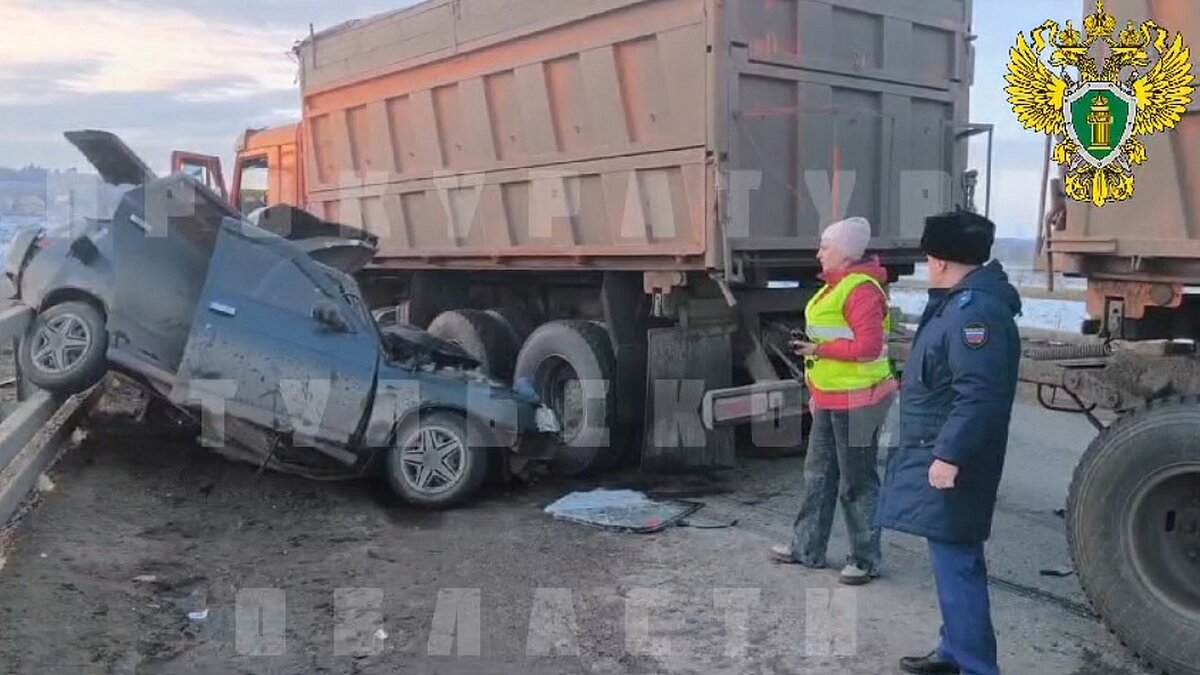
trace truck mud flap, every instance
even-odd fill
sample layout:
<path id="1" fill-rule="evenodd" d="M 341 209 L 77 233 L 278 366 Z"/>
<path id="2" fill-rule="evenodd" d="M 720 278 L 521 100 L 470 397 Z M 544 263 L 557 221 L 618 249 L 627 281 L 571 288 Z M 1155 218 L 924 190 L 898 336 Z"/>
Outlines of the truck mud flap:
<path id="1" fill-rule="evenodd" d="M 691 328 L 661 328 L 648 330 L 646 421 L 642 459 L 642 470 L 657 472 L 683 471 L 708 468 L 732 467 L 737 459 L 733 428 L 705 429 L 701 409 L 704 394 L 709 390 L 729 388 L 732 382 L 731 326 L 712 326 Z"/>

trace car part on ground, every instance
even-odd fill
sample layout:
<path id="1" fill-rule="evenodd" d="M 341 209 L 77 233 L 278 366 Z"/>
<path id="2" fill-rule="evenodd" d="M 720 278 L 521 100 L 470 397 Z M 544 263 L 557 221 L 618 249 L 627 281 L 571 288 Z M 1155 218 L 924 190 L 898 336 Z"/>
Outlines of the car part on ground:
<path id="1" fill-rule="evenodd" d="M 1092 443 L 1076 469 L 1069 493 L 1066 519 L 1069 544 L 1080 581 L 1100 616 L 1122 641 L 1153 666 L 1176 675 L 1200 675 L 1200 463 L 1195 450 L 1200 431 L 1200 397 L 1185 397 L 1158 401 L 1125 416 L 1107 428 Z"/>
<path id="2" fill-rule="evenodd" d="M 641 492 L 630 490 L 610 490 L 600 488 L 585 492 L 573 492 L 545 507 L 544 511 L 557 519 L 623 532 L 642 534 L 654 533 L 675 525 L 703 507 L 702 503 L 692 501 L 651 499 Z"/>
<path id="3" fill-rule="evenodd" d="M 435 318 L 428 328 L 428 334 L 459 346 L 480 364 L 481 371 L 491 377 L 508 382 L 512 380 L 517 351 L 514 347 L 510 329 L 496 317 L 484 311 L 468 309 L 445 311 Z"/>
<path id="4" fill-rule="evenodd" d="M 21 341 L 18 351 L 19 363 L 22 371 L 34 385 L 57 394 L 67 395 L 82 392 L 97 384 L 106 374 L 108 366 L 106 354 L 108 339 L 105 317 L 96 307 L 85 302 L 74 301 L 61 303 L 44 310 L 34 317 Z"/>
<path id="5" fill-rule="evenodd" d="M 554 321 L 539 327 L 527 340 L 518 357 L 514 375 L 518 388 L 526 380 L 539 398 L 555 412 L 563 428 L 563 434 L 551 465 L 557 473 L 570 476 L 579 475 L 606 466 L 616 454 L 610 444 L 610 434 L 615 421 L 615 395 L 612 385 L 615 375 L 615 359 L 608 334 L 600 324 L 584 321 Z"/>

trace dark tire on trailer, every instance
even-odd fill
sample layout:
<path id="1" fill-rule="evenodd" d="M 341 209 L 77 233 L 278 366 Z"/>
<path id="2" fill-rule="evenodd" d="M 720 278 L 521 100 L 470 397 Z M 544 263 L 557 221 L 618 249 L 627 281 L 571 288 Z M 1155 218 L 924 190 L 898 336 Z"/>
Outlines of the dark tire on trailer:
<path id="1" fill-rule="evenodd" d="M 459 505 L 473 498 L 481 489 L 488 472 L 488 448 L 471 446 L 468 421 L 462 414 L 445 411 L 432 411 L 419 414 L 398 429 L 393 446 L 388 452 L 385 464 L 385 474 L 389 484 L 396 494 L 410 504 L 424 508 L 443 509 Z"/>
<path id="2" fill-rule="evenodd" d="M 52 393 L 68 395 L 85 391 L 101 381 L 108 370 L 107 353 L 108 336 L 105 317 L 102 312 L 90 303 L 81 301 L 70 301 L 54 305 L 40 312 L 34 317 L 22 338 L 18 351 L 18 359 L 21 372 L 33 384 Z"/>
<path id="3" fill-rule="evenodd" d="M 514 348 L 513 354 L 517 354 L 524 343 L 536 328 L 535 322 L 522 310 L 513 308 L 496 308 L 485 311 L 489 315 L 498 320 L 513 340 Z"/>
<path id="4" fill-rule="evenodd" d="M 1118 420 L 1092 442 L 1076 469 L 1068 497 L 1066 525 L 1069 544 L 1081 584 L 1100 617 L 1120 640 L 1154 668 L 1175 675 L 1200 675 L 1200 396 L 1157 401 Z"/>
<path id="5" fill-rule="evenodd" d="M 499 320 L 485 312 L 478 310 L 464 309 L 444 312 L 437 316 L 428 328 L 428 332 L 436 337 L 459 345 L 473 358 L 480 362 L 482 371 L 491 377 L 508 382 L 512 381 L 517 349 L 507 329 Z"/>
<path id="6" fill-rule="evenodd" d="M 553 470 L 560 475 L 577 476 L 609 465 L 617 454 L 611 446 L 609 437 L 615 423 L 615 357 L 607 331 L 600 325 L 586 321 L 555 321 L 540 326 L 526 341 L 519 354 L 514 375 L 516 381 L 527 379 L 543 402 L 555 410 L 564 429 L 563 436 L 551 465 Z"/>

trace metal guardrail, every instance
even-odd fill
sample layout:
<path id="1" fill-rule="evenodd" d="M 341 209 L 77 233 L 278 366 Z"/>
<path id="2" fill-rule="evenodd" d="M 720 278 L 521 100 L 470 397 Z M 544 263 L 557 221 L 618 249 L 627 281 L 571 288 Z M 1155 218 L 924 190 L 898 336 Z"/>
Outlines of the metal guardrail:
<path id="1" fill-rule="evenodd" d="M 38 478 L 50 465 L 59 454 L 78 422 L 99 397 L 104 387 L 103 382 L 87 392 L 64 398 L 41 390 L 34 390 L 24 381 L 18 369 L 16 380 L 19 405 L 0 422 L 0 526 L 8 522 L 37 483 Z M 0 313 L 0 344 L 17 340 L 24 332 L 33 315 L 32 309 L 22 305 L 17 305 Z"/>

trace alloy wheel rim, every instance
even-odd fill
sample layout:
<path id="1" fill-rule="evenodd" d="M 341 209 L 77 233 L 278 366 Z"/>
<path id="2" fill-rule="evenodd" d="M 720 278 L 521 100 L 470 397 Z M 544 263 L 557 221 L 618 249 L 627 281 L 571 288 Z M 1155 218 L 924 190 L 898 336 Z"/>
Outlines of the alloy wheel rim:
<path id="1" fill-rule="evenodd" d="M 35 334 L 31 361 L 38 369 L 50 374 L 61 374 L 69 371 L 79 363 L 91 345 L 92 339 L 91 331 L 86 322 L 77 315 L 68 313 L 56 316 L 45 322 Z"/>
<path id="2" fill-rule="evenodd" d="M 462 479 L 466 465 L 466 454 L 464 445 L 458 434 L 451 430 L 438 426 L 422 426 L 401 448 L 401 469 L 405 480 L 410 486 L 424 494 L 437 494 L 450 489 Z"/>

